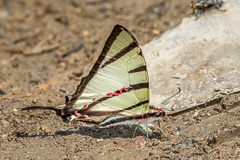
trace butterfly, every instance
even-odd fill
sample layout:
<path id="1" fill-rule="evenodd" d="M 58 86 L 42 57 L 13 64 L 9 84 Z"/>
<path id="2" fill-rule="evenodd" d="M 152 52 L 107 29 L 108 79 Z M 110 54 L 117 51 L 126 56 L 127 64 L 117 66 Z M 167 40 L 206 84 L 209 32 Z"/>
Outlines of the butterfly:
<path id="1" fill-rule="evenodd" d="M 142 131 L 148 135 L 152 133 L 151 129 L 147 126 L 152 126 L 152 122 L 164 117 L 166 113 L 162 110 L 149 105 L 149 82 L 147 68 L 140 46 L 132 34 L 127 29 L 120 25 L 116 25 L 108 38 L 102 51 L 96 62 L 87 76 L 82 78 L 74 94 L 66 97 L 65 104 L 57 106 L 30 106 L 30 107 L 14 109 L 14 111 L 32 110 L 39 109 L 54 110 L 58 116 L 62 118 L 65 123 L 77 119 L 87 119 L 96 116 L 105 116 L 107 117 L 97 125 L 102 128 L 118 125 L 139 125 Z"/>

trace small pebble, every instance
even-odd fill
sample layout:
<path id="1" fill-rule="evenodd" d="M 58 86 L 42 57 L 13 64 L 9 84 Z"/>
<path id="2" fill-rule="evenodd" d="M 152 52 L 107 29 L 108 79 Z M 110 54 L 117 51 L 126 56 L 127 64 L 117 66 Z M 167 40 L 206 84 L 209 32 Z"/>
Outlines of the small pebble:
<path id="1" fill-rule="evenodd" d="M 227 128 L 224 128 L 223 131 L 226 132 L 230 129 Z"/>
<path id="2" fill-rule="evenodd" d="M 51 130 L 48 126 L 44 125 L 41 125 L 41 129 L 47 133 L 50 133 L 51 131 Z"/>
<path id="3" fill-rule="evenodd" d="M 214 136 L 209 136 L 207 140 L 209 146 L 211 144 L 215 144 L 217 141 L 217 136 L 213 135 Z"/>
<path id="4" fill-rule="evenodd" d="M 6 135 L 8 134 L 4 134 L 0 135 L 0 137 L 4 140 L 6 140 L 8 136 Z"/>
<path id="5" fill-rule="evenodd" d="M 135 145 L 143 146 L 146 145 L 147 141 L 146 143 L 146 138 L 142 136 L 138 136 L 134 138 L 132 143 Z"/>
<path id="6" fill-rule="evenodd" d="M 39 101 L 37 99 L 33 99 L 32 102 L 33 103 L 37 103 Z"/>
<path id="7" fill-rule="evenodd" d="M 14 136 L 10 136 L 6 139 L 8 139 L 8 141 L 12 141 L 14 138 Z"/>
<path id="8" fill-rule="evenodd" d="M 193 116 L 194 118 L 197 117 L 199 112 L 197 111 L 196 111 Z"/>
<path id="9" fill-rule="evenodd" d="M 0 19 L 5 19 L 9 16 L 9 12 L 6 10 L 2 11 L 0 13 Z"/>
<path id="10" fill-rule="evenodd" d="M 189 149 L 189 143 L 184 143 L 183 147 L 186 149 Z"/>
<path id="11" fill-rule="evenodd" d="M 7 126 L 9 125 L 9 122 L 5 120 L 2 120 L 0 121 L 2 125 Z"/>
<path id="12" fill-rule="evenodd" d="M 98 139 L 95 141 L 99 142 L 104 140 L 103 139 Z"/>
<path id="13" fill-rule="evenodd" d="M 86 37 L 87 36 L 89 35 L 89 31 L 85 30 L 82 32 L 82 35 Z"/>
<path id="14" fill-rule="evenodd" d="M 0 94 L 5 95 L 3 94 L 7 94 L 1 89 L 0 90 Z"/>
<path id="15" fill-rule="evenodd" d="M 158 29 L 153 29 L 152 32 L 154 35 L 159 35 L 160 34 L 160 30 Z"/>
<path id="16" fill-rule="evenodd" d="M 218 88 L 214 88 L 214 91 L 217 92 L 222 91 Z"/>
<path id="17" fill-rule="evenodd" d="M 180 133 L 180 129 L 181 131 L 180 127 L 175 128 L 177 129 L 176 135 L 178 136 Z"/>
<path id="18" fill-rule="evenodd" d="M 14 68 L 18 68 L 19 64 L 18 62 L 13 62 L 12 67 Z"/>

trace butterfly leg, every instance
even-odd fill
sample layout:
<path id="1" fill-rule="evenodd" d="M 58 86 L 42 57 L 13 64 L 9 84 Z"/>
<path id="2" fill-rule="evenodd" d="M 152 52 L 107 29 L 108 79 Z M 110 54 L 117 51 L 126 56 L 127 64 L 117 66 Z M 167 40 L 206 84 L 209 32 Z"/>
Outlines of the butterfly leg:
<path id="1" fill-rule="evenodd" d="M 146 137 L 152 136 L 152 131 L 146 124 L 142 123 L 138 125 L 141 127 L 139 128 L 143 134 L 144 133 L 146 135 L 148 136 Z"/>
<path id="2" fill-rule="evenodd" d="M 140 122 L 139 122 L 136 127 L 134 131 L 134 133 L 132 137 L 133 138 L 134 138 L 137 130 L 139 126 Z"/>
<path id="3" fill-rule="evenodd" d="M 167 136 L 160 127 L 160 120 L 158 120 L 158 124 L 157 127 L 164 136 L 167 137 Z"/>

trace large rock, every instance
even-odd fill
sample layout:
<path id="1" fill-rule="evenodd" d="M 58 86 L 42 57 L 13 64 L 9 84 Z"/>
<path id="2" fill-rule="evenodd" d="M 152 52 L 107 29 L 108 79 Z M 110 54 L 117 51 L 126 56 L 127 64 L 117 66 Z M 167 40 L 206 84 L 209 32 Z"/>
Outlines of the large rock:
<path id="1" fill-rule="evenodd" d="M 240 0 L 225 0 L 225 3 L 222 8 L 227 10 L 224 12 L 213 9 L 208 9 L 197 21 L 195 16 L 184 18 L 181 24 L 175 28 L 166 32 L 159 37 L 146 44 L 143 48 L 143 52 L 147 61 L 150 83 L 150 104 L 163 108 L 173 108 L 177 111 L 192 107 L 213 100 L 226 94 L 240 90 Z M 179 95 L 169 100 L 167 105 L 160 105 L 167 98 L 178 91 L 177 86 L 181 87 L 182 91 Z"/>

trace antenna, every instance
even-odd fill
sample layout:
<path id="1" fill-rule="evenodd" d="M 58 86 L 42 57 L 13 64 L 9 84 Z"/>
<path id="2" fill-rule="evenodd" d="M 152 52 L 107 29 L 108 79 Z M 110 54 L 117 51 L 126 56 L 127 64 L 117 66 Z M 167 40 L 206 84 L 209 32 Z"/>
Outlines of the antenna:
<path id="1" fill-rule="evenodd" d="M 37 109 L 42 110 L 54 110 L 58 116 L 62 116 L 62 110 L 64 109 L 56 108 L 56 106 L 28 106 L 30 107 L 20 108 L 13 108 L 13 111 L 17 111 L 32 110 L 39 110 Z"/>
<path id="2" fill-rule="evenodd" d="M 178 89 L 179 91 L 165 100 L 160 104 L 163 105 L 169 100 L 181 92 L 181 88 L 179 86 Z M 169 109 L 165 108 L 159 108 L 162 109 L 169 111 L 174 111 L 174 109 L 173 108 Z M 153 106 L 149 106 L 150 109 L 160 109 Z"/>
<path id="3" fill-rule="evenodd" d="M 181 88 L 179 87 L 178 86 L 179 91 L 165 100 L 161 103 L 163 105 L 169 100 L 181 92 Z"/>

